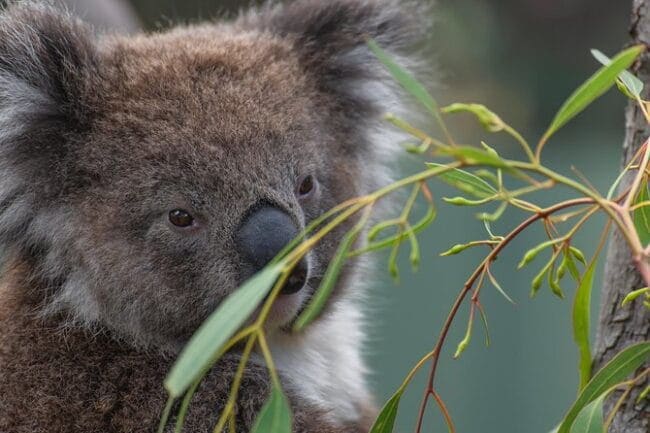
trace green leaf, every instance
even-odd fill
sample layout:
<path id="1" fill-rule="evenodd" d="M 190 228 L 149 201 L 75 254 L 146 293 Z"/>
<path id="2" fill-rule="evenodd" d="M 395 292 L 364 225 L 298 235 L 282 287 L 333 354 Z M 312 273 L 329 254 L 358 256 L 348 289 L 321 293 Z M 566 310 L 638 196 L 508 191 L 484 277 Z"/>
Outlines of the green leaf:
<path id="1" fill-rule="evenodd" d="M 584 265 L 586 264 L 586 260 L 584 254 L 581 250 L 576 247 L 570 245 L 569 249 L 570 253 L 581 263 Z"/>
<path id="2" fill-rule="evenodd" d="M 179 356 L 165 380 L 164 385 L 170 395 L 174 398 L 180 397 L 216 360 L 223 346 L 241 327 L 269 292 L 281 273 L 283 264 L 275 264 L 264 269 L 250 279 L 242 286 L 227 297 L 194 334 Z"/>
<path id="3" fill-rule="evenodd" d="M 566 264 L 570 274 L 576 282 L 581 282 L 580 272 L 569 249 L 564 249 L 564 260 Z"/>
<path id="4" fill-rule="evenodd" d="M 565 296 L 561 287 L 558 280 L 557 280 L 553 277 L 553 273 L 552 271 L 548 273 L 549 288 L 550 287 L 552 293 L 556 296 L 561 299 L 565 299 Z"/>
<path id="5" fill-rule="evenodd" d="M 590 403 L 581 410 L 570 429 L 570 433 L 604 433 L 603 403 L 608 393 L 603 393 L 603 394 Z"/>
<path id="6" fill-rule="evenodd" d="M 392 76 L 402 87 L 425 107 L 434 117 L 445 131 L 446 129 L 440 113 L 439 106 L 435 100 L 422 84 L 415 79 L 411 74 L 401 67 L 373 40 L 368 40 L 368 45 L 370 49 L 378 59 L 386 68 Z"/>
<path id="7" fill-rule="evenodd" d="M 468 348 L 471 341 L 473 324 L 473 317 L 474 316 L 470 315 L 470 319 L 468 325 L 465 336 L 458 344 L 455 352 L 453 356 L 454 359 L 458 359 L 462 354 Z"/>
<path id="8" fill-rule="evenodd" d="M 472 244 L 457 244 L 453 246 L 448 250 L 440 254 L 440 256 L 445 257 L 459 254 L 473 246 Z"/>
<path id="9" fill-rule="evenodd" d="M 468 112 L 474 114 L 477 118 L 479 122 L 487 131 L 495 133 L 501 131 L 505 128 L 505 124 L 500 117 L 481 104 L 476 104 L 454 103 L 442 109 L 442 112 L 448 114 L 452 114 L 464 112 Z"/>
<path id="10" fill-rule="evenodd" d="M 524 267 L 533 261 L 539 254 L 543 250 L 562 241 L 564 239 L 551 239 L 542 243 L 527 251 L 518 265 L 518 270 Z"/>
<path id="11" fill-rule="evenodd" d="M 457 206 L 479 206 L 490 202 L 493 200 L 489 198 L 478 200 L 470 200 L 464 197 L 453 197 L 449 198 L 444 196 L 442 200 L 449 204 Z"/>
<path id="12" fill-rule="evenodd" d="M 444 172 L 437 176 L 437 178 L 462 191 L 482 199 L 494 196 L 498 191 L 491 185 L 482 179 L 469 172 L 459 169 L 454 169 Z M 442 164 L 432 163 L 427 163 L 427 166 L 434 168 L 443 168 L 447 166 Z"/>
<path id="13" fill-rule="evenodd" d="M 430 203 L 426 215 L 409 229 L 397 234 L 370 244 L 355 251 L 351 252 L 349 256 L 357 256 L 366 253 L 380 250 L 393 245 L 397 242 L 401 242 L 410 236 L 420 233 L 434 221 L 437 215 L 436 207 Z"/>
<path id="14" fill-rule="evenodd" d="M 638 208 L 634 211 L 633 220 L 634 218 L 634 224 L 640 239 L 641 243 L 644 247 L 650 245 L 650 205 L 646 205 Z M 648 191 L 648 184 L 646 180 L 642 186 L 635 201 L 634 205 L 650 200 L 650 195 Z"/>
<path id="15" fill-rule="evenodd" d="M 271 391 L 270 397 L 262 408 L 250 433 L 292 433 L 292 416 L 288 401 L 281 389 L 274 385 Z"/>
<path id="16" fill-rule="evenodd" d="M 454 157 L 471 165 L 483 165 L 500 168 L 509 169 L 511 168 L 506 161 L 492 153 L 476 147 L 466 146 L 456 146 L 440 150 L 440 154 L 445 154 Z"/>
<path id="17" fill-rule="evenodd" d="M 370 433 L 392 433 L 400 402 L 403 393 L 403 389 L 400 389 L 393 395 L 389 401 L 385 404 L 369 432 Z"/>
<path id="18" fill-rule="evenodd" d="M 646 297 L 650 297 L 650 288 L 646 287 L 646 288 L 639 289 L 632 292 L 626 295 L 621 304 L 621 306 L 625 306 L 630 303 L 632 302 L 642 295 L 646 294 Z"/>
<path id="19" fill-rule="evenodd" d="M 619 74 L 618 79 L 623 87 L 619 87 L 626 95 L 632 99 L 640 98 L 641 93 L 644 87 L 644 83 L 626 69 Z M 594 57 L 601 63 L 607 67 L 613 61 L 604 54 L 598 50 L 592 48 L 591 52 Z"/>
<path id="20" fill-rule="evenodd" d="M 514 305 L 517 305 L 514 301 L 507 293 L 496 279 L 491 272 L 488 272 L 488 276 L 492 284 L 507 301 Z"/>
<path id="21" fill-rule="evenodd" d="M 632 373 L 645 363 L 650 357 L 650 343 L 645 342 L 630 346 L 619 353 L 600 370 L 593 377 L 581 393 L 566 415 L 559 427 L 558 433 L 570 433 L 570 427 L 582 409 L 601 395 L 613 386 L 623 381 Z"/>
<path id="22" fill-rule="evenodd" d="M 350 250 L 353 244 L 357 238 L 362 228 L 361 226 L 357 226 L 348 232 L 340 243 L 335 255 L 329 265 L 321 282 L 320 286 L 314 295 L 311 301 L 305 309 L 296 320 L 293 327 L 294 331 L 299 331 L 303 329 L 315 319 L 319 315 L 332 292 Z"/>
<path id="23" fill-rule="evenodd" d="M 579 353 L 579 376 L 580 378 L 579 391 L 582 391 L 587 384 L 591 377 L 592 361 L 589 338 L 590 332 L 591 295 L 596 264 L 596 260 L 592 260 L 590 265 L 584 274 L 579 284 L 575 295 L 573 307 L 573 334 Z"/>
<path id="24" fill-rule="evenodd" d="M 551 269 L 556 258 L 552 257 L 544 266 L 534 278 L 531 285 L 531 290 L 530 297 L 532 298 L 536 296 L 542 284 L 544 278 Z"/>
<path id="25" fill-rule="evenodd" d="M 560 109 L 543 137 L 542 142 L 546 141 L 561 128 L 614 85 L 620 73 L 630 67 L 635 60 L 644 50 L 644 46 L 638 45 L 621 52 L 612 60 L 610 64 L 601 68 L 572 94 Z"/>

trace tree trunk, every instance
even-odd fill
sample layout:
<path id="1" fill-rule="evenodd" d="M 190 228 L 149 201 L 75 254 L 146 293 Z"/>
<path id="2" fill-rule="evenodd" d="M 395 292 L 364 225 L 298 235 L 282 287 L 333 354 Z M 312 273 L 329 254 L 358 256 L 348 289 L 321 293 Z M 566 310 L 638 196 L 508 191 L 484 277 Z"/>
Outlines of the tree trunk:
<path id="1" fill-rule="evenodd" d="M 639 298 L 631 306 L 621 307 L 621 302 L 625 295 L 631 291 L 646 286 L 633 265 L 629 249 L 620 233 L 615 233 L 612 238 L 607 256 L 601 301 L 601 307 L 594 365 L 594 371 L 598 370 L 618 352 L 631 344 L 650 340 L 650 314 Z M 647 398 L 637 404 L 636 399 L 641 390 L 647 386 L 650 380 L 646 379 L 645 383 L 637 386 L 620 410 L 610 428 L 609 433 L 648 433 L 650 429 L 650 406 Z M 634 103 L 630 103 L 626 111 L 626 136 L 623 148 L 623 160 L 625 166 L 650 135 L 650 128 L 641 112 Z M 632 22 L 630 31 L 635 44 L 644 44 L 650 48 L 650 0 L 633 0 Z M 635 67 L 638 76 L 645 84 L 644 97 L 650 100 L 650 53 L 646 52 Z M 606 414 L 610 411 L 621 393 L 615 393 L 605 405 Z M 630 173 L 621 186 L 622 190 L 630 185 L 635 173 Z"/>

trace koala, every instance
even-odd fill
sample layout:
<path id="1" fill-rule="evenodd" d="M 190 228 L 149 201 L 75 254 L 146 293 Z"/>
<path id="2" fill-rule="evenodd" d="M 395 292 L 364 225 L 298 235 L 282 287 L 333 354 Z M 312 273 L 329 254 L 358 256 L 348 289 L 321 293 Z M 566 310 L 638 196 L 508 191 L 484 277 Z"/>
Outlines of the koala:
<path id="1" fill-rule="evenodd" d="M 264 266 L 312 220 L 342 201 L 370 192 L 386 182 L 387 166 L 398 148 L 395 134 L 382 124 L 382 113 L 402 109 L 404 100 L 366 45 L 371 37 L 402 63 L 412 64 L 413 49 L 422 38 L 420 4 L 395 0 L 298 0 L 287 3 L 272 3 L 240 14 L 232 20 L 178 26 L 148 34 L 123 35 L 99 34 L 63 10 L 37 1 L 10 2 L 0 13 L 0 241 L 4 255 L 0 289 L 0 433 L 150 433 L 156 431 L 167 396 L 162 384 L 175 358 L 196 329 L 225 298 Z M 362 285 L 358 262 L 349 262 L 321 316 L 305 332 L 292 332 L 290 325 L 312 297 L 344 233 L 356 222 L 353 217 L 318 244 L 293 272 L 271 312 L 267 333 L 282 384 L 292 407 L 295 433 L 354 433 L 367 432 L 377 414 L 365 378 Z M 241 348 L 234 348 L 209 371 L 193 399 L 183 432 L 212 432 L 239 363 Z M 270 378 L 261 357 L 255 354 L 245 370 L 236 408 L 236 431 L 248 433 L 269 392 Z"/>

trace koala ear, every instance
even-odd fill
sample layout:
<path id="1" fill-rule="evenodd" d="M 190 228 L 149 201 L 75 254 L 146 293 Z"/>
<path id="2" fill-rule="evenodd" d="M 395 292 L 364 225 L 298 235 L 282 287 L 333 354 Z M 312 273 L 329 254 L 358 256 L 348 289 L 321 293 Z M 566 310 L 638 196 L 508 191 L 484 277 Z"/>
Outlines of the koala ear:
<path id="1" fill-rule="evenodd" d="M 420 40 L 426 30 L 422 22 L 426 14 L 420 2 L 391 0 L 298 0 L 283 6 L 278 6 L 262 14 L 261 23 L 276 34 L 292 39 L 304 65 L 317 79 L 320 90 L 333 94 L 346 115 L 356 117 L 367 115 L 377 111 L 390 108 L 397 102 L 392 81 L 366 45 L 370 37 L 406 67 L 412 66 L 413 61 L 408 58 L 408 54 Z"/>
<path id="2" fill-rule="evenodd" d="M 51 238 L 58 235 L 55 228 L 63 224 L 52 224 L 55 202 L 76 178 L 67 175 L 75 163 L 74 155 L 69 149 L 74 131 L 81 131 L 87 123 L 89 110 L 85 101 L 91 83 L 88 78 L 93 75 L 95 56 L 93 47 L 85 29 L 74 19 L 47 6 L 31 2 L 14 2 L 0 12 L 0 243 L 4 246 L 11 244 L 37 244 L 36 239 Z"/>
<path id="3" fill-rule="evenodd" d="M 94 64 L 94 49 L 87 30 L 77 21 L 66 14 L 46 5 L 29 1 L 10 4 L 4 11 L 0 11 L 0 152 L 6 153 L 14 140 L 23 141 L 22 146 L 26 152 L 31 146 L 24 142 L 27 135 L 35 147 L 38 139 L 67 127 L 76 129 L 82 126 L 86 120 L 84 96 L 89 85 L 87 78 Z M 43 151 L 42 141 L 38 147 Z"/>

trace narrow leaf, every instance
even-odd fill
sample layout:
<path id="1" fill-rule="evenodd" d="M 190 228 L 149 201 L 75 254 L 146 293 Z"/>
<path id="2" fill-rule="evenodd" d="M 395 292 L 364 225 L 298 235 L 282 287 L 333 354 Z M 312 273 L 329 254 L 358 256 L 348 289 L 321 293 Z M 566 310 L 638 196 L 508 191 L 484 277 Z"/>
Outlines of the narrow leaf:
<path id="1" fill-rule="evenodd" d="M 620 73 L 618 77 L 623 86 L 623 88 L 627 96 L 633 99 L 639 98 L 644 87 L 644 83 L 626 69 Z M 591 53 L 601 64 L 607 66 L 613 61 L 604 54 L 598 50 L 592 48 Z"/>
<path id="2" fill-rule="evenodd" d="M 492 284 L 507 301 L 514 305 L 517 305 L 514 301 L 507 293 L 496 279 L 491 272 L 488 272 L 488 276 Z"/>
<path id="3" fill-rule="evenodd" d="M 288 401 L 283 392 L 278 387 L 274 386 L 272 390 L 269 398 L 262 408 L 250 433 L 292 433 L 292 416 Z"/>
<path id="4" fill-rule="evenodd" d="M 558 433 L 570 433 L 570 427 L 582 409 L 601 395 L 613 386 L 623 381 L 650 358 L 650 343 L 640 343 L 635 345 L 630 346 L 619 353 L 611 360 L 599 371 L 595 374 L 591 380 L 583 390 L 566 415 L 558 429 Z"/>
<path id="5" fill-rule="evenodd" d="M 472 245 L 470 244 L 456 244 L 448 250 L 440 254 L 440 256 L 445 257 L 459 254 L 467 249 L 472 247 Z"/>
<path id="6" fill-rule="evenodd" d="M 510 169 L 510 167 L 505 160 L 485 150 L 469 146 L 457 146 L 439 150 L 441 154 L 445 154 L 454 157 L 471 165 L 483 165 L 506 169 Z"/>
<path id="7" fill-rule="evenodd" d="M 470 200 L 464 197 L 443 197 L 443 201 L 450 204 L 457 206 L 479 206 L 490 202 L 492 199 L 490 198 L 478 200 Z"/>
<path id="8" fill-rule="evenodd" d="M 635 60 L 644 50 L 644 46 L 638 45 L 621 52 L 613 59 L 610 64 L 601 68 L 572 94 L 560 109 L 543 137 L 542 141 L 546 141 L 561 128 L 614 85 L 619 74 L 631 66 Z"/>
<path id="9" fill-rule="evenodd" d="M 587 384 L 591 377 L 592 362 L 592 358 L 589 339 L 590 331 L 591 294 L 592 290 L 596 264 L 596 260 L 592 260 L 590 265 L 584 274 L 579 284 L 575 295 L 573 307 L 573 334 L 579 353 L 579 375 L 580 379 L 579 386 L 581 392 Z"/>
<path id="10" fill-rule="evenodd" d="M 626 295 L 621 304 L 621 306 L 625 306 L 630 303 L 636 300 L 640 296 L 645 294 L 647 296 L 645 297 L 650 297 L 650 288 L 646 287 L 646 288 L 639 289 L 632 292 Z"/>
<path id="11" fill-rule="evenodd" d="M 449 133 L 440 113 L 439 107 L 436 101 L 421 83 L 415 79 L 413 75 L 398 65 L 377 43 L 372 40 L 368 40 L 368 46 L 373 53 L 386 68 L 391 75 L 403 88 L 426 108 L 433 116 L 445 134 L 449 137 Z"/>
<path id="12" fill-rule="evenodd" d="M 403 393 L 403 389 L 400 389 L 393 395 L 389 401 L 385 404 L 375 422 L 369 432 L 370 433 L 392 433 L 393 431 L 395 421 L 398 411 L 401 397 Z"/>
<path id="13" fill-rule="evenodd" d="M 518 265 L 518 270 L 524 267 L 533 261 L 539 254 L 539 253 L 545 249 L 562 241 L 562 239 L 552 239 L 541 243 L 526 252 L 521 260 Z"/>
<path id="14" fill-rule="evenodd" d="M 603 404 L 604 400 L 608 393 L 603 393 L 603 394 L 590 403 L 581 410 L 570 429 L 570 433 L 604 433 Z"/>
<path id="15" fill-rule="evenodd" d="M 646 204 L 637 208 L 634 212 L 633 218 L 635 227 L 639 236 L 641 243 L 644 247 L 650 245 L 650 205 Z M 647 180 L 641 187 L 634 204 L 639 204 L 650 200 L 650 195 L 648 191 L 649 184 L 648 186 Z"/>
<path id="16" fill-rule="evenodd" d="M 335 255 L 328 267 L 318 289 L 309 304 L 296 321 L 293 328 L 295 332 L 303 329 L 319 315 L 331 294 L 351 248 L 358 236 L 362 227 L 358 226 L 348 232 L 340 243 Z"/>
<path id="17" fill-rule="evenodd" d="M 500 117 L 481 104 L 475 104 L 455 103 L 442 109 L 443 113 L 453 114 L 457 113 L 466 112 L 474 114 L 477 118 L 480 124 L 489 132 L 497 132 L 501 131 L 505 128 L 505 124 Z"/>
<path id="18" fill-rule="evenodd" d="M 462 191 L 482 199 L 493 196 L 499 192 L 491 185 L 482 179 L 469 172 L 459 169 L 453 169 L 437 175 L 437 178 Z M 434 168 L 444 168 L 446 165 L 434 163 L 428 163 L 427 166 Z"/>
<path id="19" fill-rule="evenodd" d="M 282 270 L 282 264 L 275 264 L 264 269 L 249 280 L 240 288 L 228 296 L 194 334 L 179 356 L 165 380 L 164 385 L 170 395 L 174 398 L 178 398 L 201 376 L 202 372 L 215 362 L 216 357 L 223 346 L 245 322 L 269 292 Z"/>

